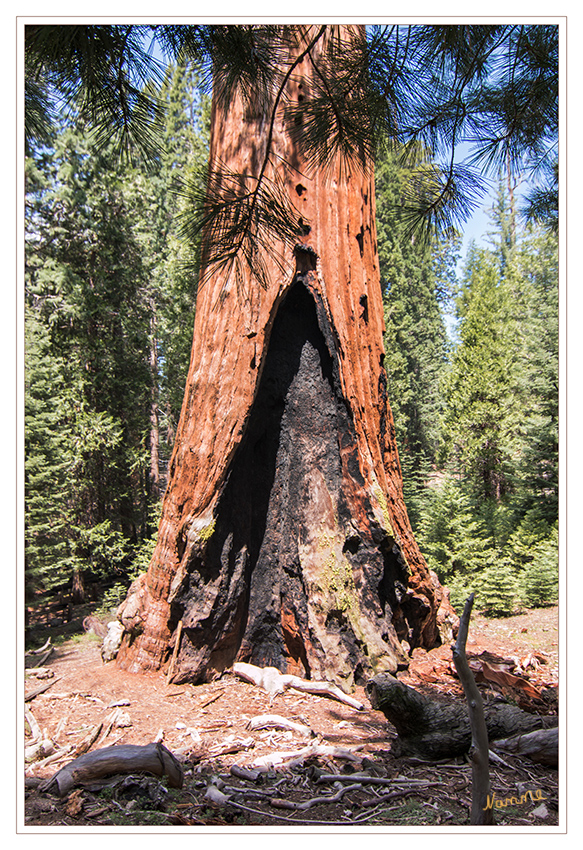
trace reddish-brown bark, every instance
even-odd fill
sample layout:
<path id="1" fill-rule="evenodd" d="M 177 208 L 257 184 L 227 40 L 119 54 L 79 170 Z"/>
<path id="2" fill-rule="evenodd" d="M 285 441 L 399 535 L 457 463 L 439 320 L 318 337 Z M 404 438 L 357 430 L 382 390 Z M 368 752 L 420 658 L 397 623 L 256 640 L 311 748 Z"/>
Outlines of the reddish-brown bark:
<path id="1" fill-rule="evenodd" d="M 295 673 L 336 679 L 344 683 L 408 663 L 400 641 L 427 647 L 440 643 L 440 624 L 455 619 L 442 589 L 429 572 L 412 533 L 406 511 L 392 416 L 387 397 L 383 342 L 383 312 L 375 229 L 375 202 L 372 169 L 353 168 L 338 158 L 326 169 L 310 172 L 291 138 L 281 109 L 277 113 L 266 177 L 274 177 L 273 162 L 309 232 L 294 245 L 278 245 L 286 264 L 284 272 L 267 257 L 271 284 L 265 289 L 249 278 L 240 285 L 212 274 L 199 291 L 190 369 L 162 513 L 158 542 L 148 573 L 134 584 L 119 614 L 128 631 L 117 662 L 127 669 L 157 667 L 168 659 L 175 627 L 181 618 L 184 626 L 177 666 L 178 678 L 203 679 L 239 660 L 272 665 Z M 268 118 L 235 98 L 226 114 L 213 107 L 211 161 L 225 163 L 231 171 L 258 175 L 266 156 Z M 289 80 L 285 98 L 293 103 L 309 92 L 313 61 L 305 57 Z M 289 372 L 289 380 L 279 396 L 270 385 Z M 282 408 L 269 434 L 265 426 L 276 403 Z M 313 51 L 314 61 L 323 47 L 321 41 Z"/>

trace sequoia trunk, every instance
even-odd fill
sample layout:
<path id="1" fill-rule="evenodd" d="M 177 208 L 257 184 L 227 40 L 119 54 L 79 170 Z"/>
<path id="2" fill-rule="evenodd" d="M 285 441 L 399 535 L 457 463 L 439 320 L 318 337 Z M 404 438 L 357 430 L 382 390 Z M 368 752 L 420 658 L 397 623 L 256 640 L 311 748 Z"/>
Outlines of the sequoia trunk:
<path id="1" fill-rule="evenodd" d="M 235 98 L 227 115 L 213 106 L 211 160 L 236 173 L 258 176 L 272 140 L 266 177 L 283 181 L 306 233 L 294 246 L 278 246 L 288 265 L 285 272 L 267 256 L 271 284 L 265 289 L 250 280 L 210 276 L 199 291 L 190 371 L 170 469 L 157 545 L 148 573 L 134 583 L 119 615 L 127 631 L 117 662 L 127 669 L 158 667 L 169 659 L 178 622 L 183 621 L 174 681 L 203 681 L 241 660 L 310 678 L 329 679 L 348 687 L 381 671 L 393 672 L 407 663 L 406 646 L 431 647 L 450 637 L 455 616 L 437 579 L 430 574 L 414 539 L 407 516 L 383 359 L 383 310 L 376 243 L 374 186 L 371 168 L 353 169 L 338 158 L 325 170 L 310 171 L 287 130 L 284 112 L 278 113 L 271 136 L 267 130 L 268 116 Z M 287 84 L 286 101 L 299 102 L 309 93 L 313 63 L 306 57 Z M 349 39 L 351 27 L 334 28 Z M 296 58 L 307 41 L 297 45 Z"/>

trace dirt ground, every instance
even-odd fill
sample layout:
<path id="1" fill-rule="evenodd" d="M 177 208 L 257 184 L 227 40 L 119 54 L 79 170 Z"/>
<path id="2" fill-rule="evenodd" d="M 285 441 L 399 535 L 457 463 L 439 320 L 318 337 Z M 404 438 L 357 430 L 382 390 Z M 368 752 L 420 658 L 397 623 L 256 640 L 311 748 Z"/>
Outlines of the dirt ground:
<path id="1" fill-rule="evenodd" d="M 61 761 L 26 765 L 25 826 L 60 828 L 152 826 L 173 829 L 193 827 L 259 827 L 330 826 L 347 828 L 432 825 L 447 826 L 468 824 L 471 795 L 471 766 L 463 758 L 435 764 L 391 756 L 391 742 L 397 735 L 382 713 L 372 709 L 362 687 L 353 694 L 366 706 L 361 711 L 329 698 L 289 690 L 273 699 L 263 690 L 227 673 L 213 683 L 196 686 L 167 684 L 163 673 L 129 674 L 101 661 L 99 639 L 88 635 L 59 645 L 44 664 L 54 675 L 49 680 L 27 675 L 25 693 L 51 680 L 52 686 L 26 703 L 43 733 L 58 748 L 71 748 Z M 558 677 L 558 609 L 535 609 L 503 620 L 473 616 L 467 647 L 469 660 L 485 653 L 519 663 L 530 656 L 532 662 L 522 676 L 546 698 L 522 707 L 541 713 L 556 713 Z M 62 799 L 38 787 L 40 780 L 51 776 L 71 759 L 76 746 L 98 732 L 90 751 L 118 744 L 147 744 L 160 740 L 184 765 L 184 787 L 169 789 L 167 780 L 143 775 L 119 776 L 87 784 Z M 494 816 L 498 825 L 558 825 L 558 772 L 510 755 L 491 767 L 491 788 L 498 801 Z M 402 681 L 429 694 L 437 691 L 463 700 L 463 692 L 454 673 L 449 645 L 427 652 L 415 649 L 408 672 L 398 674 Z M 312 756 L 295 765 L 240 777 L 233 774 L 233 766 L 254 769 L 255 760 L 273 753 L 296 752 L 315 742 L 347 749 L 345 757 Z M 249 729 L 252 717 L 275 714 L 311 727 L 312 737 L 279 728 Z M 520 697 L 486 681 L 480 685 L 484 699 Z"/>

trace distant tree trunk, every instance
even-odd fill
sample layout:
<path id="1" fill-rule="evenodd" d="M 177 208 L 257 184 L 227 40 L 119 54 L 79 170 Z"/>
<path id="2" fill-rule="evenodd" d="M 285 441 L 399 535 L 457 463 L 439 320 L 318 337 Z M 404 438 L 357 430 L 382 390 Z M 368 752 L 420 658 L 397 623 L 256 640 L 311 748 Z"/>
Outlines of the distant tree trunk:
<path id="1" fill-rule="evenodd" d="M 71 589 L 71 597 L 73 604 L 83 604 L 85 601 L 85 589 L 82 571 L 76 568 L 73 573 Z"/>
<path id="2" fill-rule="evenodd" d="M 149 437 L 150 459 L 149 488 L 151 496 L 158 498 L 160 494 L 159 436 L 158 377 L 159 379 L 158 361 L 156 316 L 152 304 L 150 355 L 151 391 L 150 416 L 150 432 Z"/>
<path id="3" fill-rule="evenodd" d="M 307 227 L 295 247 L 280 246 L 288 264 L 285 273 L 267 256 L 271 285 L 265 290 L 250 278 L 240 281 L 211 276 L 199 290 L 192 357 L 163 507 L 157 546 L 147 574 L 135 581 L 119 614 L 127 631 L 117 661 L 124 669 L 157 668 L 170 657 L 177 625 L 182 620 L 182 634 L 173 681 L 204 681 L 240 660 L 316 679 L 329 679 L 347 687 L 381 671 L 395 671 L 409 662 L 401 642 L 429 648 L 450 637 L 455 616 L 442 588 L 429 571 L 413 537 L 403 499 L 401 472 L 383 362 L 383 310 L 376 241 L 373 169 L 353 168 L 337 159 L 325 170 L 310 172 L 279 114 L 274 126 L 268 177 L 281 179 Z M 237 173 L 258 174 L 266 152 L 266 117 L 236 98 L 225 115 L 213 103 L 211 159 Z M 296 103 L 304 98 L 314 73 L 311 59 L 305 58 L 287 85 L 286 98 Z"/>

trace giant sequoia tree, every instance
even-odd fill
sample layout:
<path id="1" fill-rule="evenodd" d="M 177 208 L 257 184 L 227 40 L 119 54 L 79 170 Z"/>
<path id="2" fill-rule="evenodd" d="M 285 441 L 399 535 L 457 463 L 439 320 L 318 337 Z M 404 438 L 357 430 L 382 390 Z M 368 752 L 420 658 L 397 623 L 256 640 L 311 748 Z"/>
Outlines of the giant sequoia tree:
<path id="1" fill-rule="evenodd" d="M 127 668 L 157 667 L 165 661 L 182 623 L 177 669 L 180 679 L 204 680 L 239 659 L 346 682 L 407 663 L 402 643 L 430 646 L 439 641 L 439 618 L 449 612 L 440 587 L 431 577 L 411 533 L 403 500 L 401 474 L 387 395 L 371 162 L 379 137 L 419 141 L 445 157 L 443 167 L 429 166 L 412 182 L 411 207 L 415 217 L 441 226 L 467 212 L 473 172 L 448 156 L 465 133 L 473 133 L 479 158 L 540 162 L 556 129 L 556 27 L 385 27 L 366 39 L 363 27 L 174 27 L 154 28 L 169 55 L 186 52 L 198 62 L 210 57 L 214 72 L 211 159 L 201 219 L 203 255 L 192 356 L 156 548 L 148 573 L 135 583 L 119 613 L 127 631 L 118 662 Z M 53 102 L 44 95 L 51 86 L 72 99 L 97 129 L 96 144 L 116 134 L 129 151 L 135 142 L 145 151 L 155 149 L 156 108 L 143 85 L 148 62 L 137 27 L 32 27 L 27 43 L 28 97 L 31 133 L 43 126 Z M 488 79 L 494 63 L 498 72 L 493 84 Z M 136 134 L 135 115 L 145 132 Z"/>
<path id="2" fill-rule="evenodd" d="M 407 660 L 401 644 L 432 646 L 440 641 L 438 612 L 444 600 L 442 588 L 433 582 L 413 537 L 405 509 L 393 423 L 387 397 L 383 347 L 383 311 L 376 246 L 374 187 L 369 162 L 349 162 L 335 154 L 325 168 L 309 169 L 294 129 L 303 116 L 299 106 L 317 86 L 319 66 L 336 35 L 312 29 L 291 44 L 286 72 L 268 107 L 237 97 L 226 112 L 214 101 L 210 165 L 244 176 L 233 188 L 233 200 L 277 187 L 304 224 L 294 239 L 272 243 L 262 258 L 263 287 L 251 279 L 252 264 L 224 265 L 206 275 L 198 297 L 192 358 L 156 548 L 149 571 L 135 583 L 119 614 L 128 634 L 118 660 L 125 667 L 157 666 L 166 658 L 176 626 L 182 620 L 182 637 L 178 655 L 178 678 L 201 680 L 239 660 L 347 682 L 379 670 L 395 670 Z"/>

